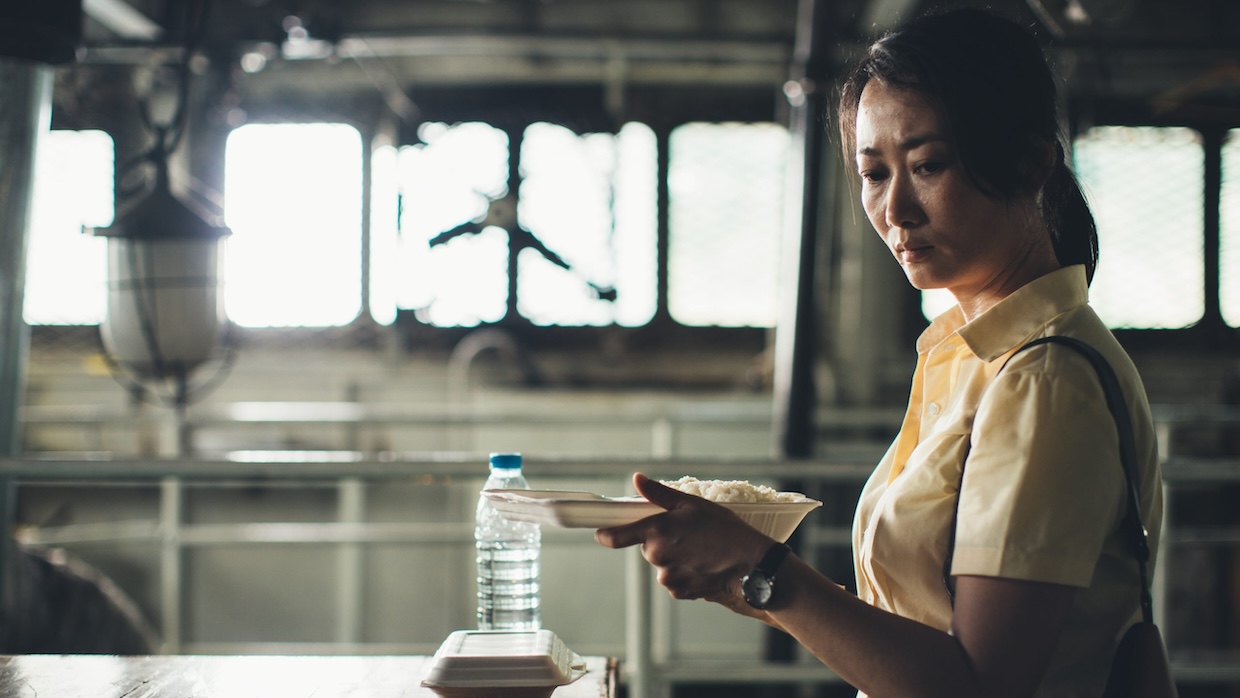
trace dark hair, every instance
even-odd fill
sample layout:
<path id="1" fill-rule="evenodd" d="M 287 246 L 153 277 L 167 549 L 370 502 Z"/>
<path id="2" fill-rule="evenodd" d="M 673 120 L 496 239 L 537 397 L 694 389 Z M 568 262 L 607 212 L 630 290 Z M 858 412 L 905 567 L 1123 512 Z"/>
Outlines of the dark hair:
<path id="1" fill-rule="evenodd" d="M 1075 177 L 1065 161 L 1064 141 L 1059 124 L 1055 82 L 1040 45 L 1030 32 L 1010 21 L 980 10 L 966 9 L 919 18 L 873 43 L 842 85 L 839 108 L 840 128 L 845 158 L 850 161 L 855 155 L 855 121 L 862 92 L 869 81 L 877 79 L 892 86 L 914 89 L 931 99 L 943 112 L 965 173 L 981 191 L 995 198 L 1010 199 L 1031 186 L 1030 175 L 1046 142 L 1054 143 L 1056 158 L 1053 170 L 1043 186 L 1040 212 L 1051 234 L 1054 251 L 1061 265 L 1084 264 L 1090 282 L 1099 257 L 1096 224 Z"/>

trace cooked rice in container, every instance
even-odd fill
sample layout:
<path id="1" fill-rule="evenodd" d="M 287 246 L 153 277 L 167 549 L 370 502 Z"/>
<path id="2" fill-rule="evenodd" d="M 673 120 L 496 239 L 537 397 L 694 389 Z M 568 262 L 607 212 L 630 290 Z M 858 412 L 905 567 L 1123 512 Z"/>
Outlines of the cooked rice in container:
<path id="1" fill-rule="evenodd" d="M 717 502 L 782 502 L 801 501 L 807 498 L 803 494 L 794 492 L 780 492 L 768 486 L 753 484 L 746 480 L 700 480 L 691 476 L 685 476 L 677 480 L 663 480 L 661 483 L 672 488 Z"/>

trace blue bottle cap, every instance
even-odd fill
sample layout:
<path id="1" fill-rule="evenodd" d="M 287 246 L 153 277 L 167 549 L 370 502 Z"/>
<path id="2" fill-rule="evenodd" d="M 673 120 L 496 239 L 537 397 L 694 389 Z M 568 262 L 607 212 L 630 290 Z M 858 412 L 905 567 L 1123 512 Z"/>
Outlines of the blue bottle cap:
<path id="1" fill-rule="evenodd" d="M 519 469 L 522 465 L 522 455 L 519 453 L 490 453 L 490 467 L 502 469 Z"/>

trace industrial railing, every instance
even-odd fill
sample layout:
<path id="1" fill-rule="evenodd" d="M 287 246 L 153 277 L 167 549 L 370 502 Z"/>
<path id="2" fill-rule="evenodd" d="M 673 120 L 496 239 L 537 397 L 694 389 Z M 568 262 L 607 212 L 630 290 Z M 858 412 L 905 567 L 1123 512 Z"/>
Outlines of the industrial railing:
<path id="1" fill-rule="evenodd" d="M 468 544 L 470 522 L 386 523 L 365 521 L 366 493 L 369 485 L 394 480 L 477 480 L 482 454 L 458 453 L 408 457 L 342 452 L 314 455 L 285 452 L 255 461 L 182 459 L 108 460 L 29 458 L 0 460 L 0 478 L 8 478 L 18 488 L 139 481 L 159 484 L 160 498 L 156 520 L 36 528 L 23 532 L 27 543 L 65 546 L 143 541 L 159 546 L 159 597 L 165 652 L 200 650 L 183 642 L 184 558 L 186 548 L 221 544 L 306 543 L 334 545 L 338 548 L 336 637 L 312 648 L 312 652 L 368 652 L 359 642 L 361 582 L 355 577 L 361 548 L 370 544 L 440 542 Z M 685 660 L 672 657 L 664 650 L 670 642 L 657 620 L 650 573 L 635 550 L 626 558 L 623 680 L 634 698 L 667 695 L 673 685 L 694 683 L 813 684 L 839 682 L 839 678 L 819 663 L 803 658 L 793 662 Z M 691 473 L 709 477 L 795 482 L 809 490 L 838 487 L 859 488 L 873 466 L 875 450 L 858 444 L 854 457 L 809 460 L 689 458 L 674 455 L 673 420 L 648 420 L 652 435 L 651 457 L 558 459 L 527 456 L 530 467 L 543 477 L 621 482 L 634 470 L 669 476 Z M 187 524 L 183 496 L 188 483 L 276 483 L 285 486 L 328 482 L 337 490 L 336 521 L 307 523 Z M 1176 545 L 1240 544 L 1240 532 L 1234 523 L 1209 529 L 1177 527 L 1173 501 L 1178 488 L 1240 484 L 1240 461 L 1233 457 L 1202 459 L 1175 455 L 1177 426 L 1209 423 L 1240 424 L 1240 416 L 1228 409 L 1159 409 L 1159 425 L 1167 503 L 1161 560 L 1168 561 Z M 1209 656 L 1179 652 L 1174 634 L 1167 637 L 1177 681 L 1183 684 L 1224 684 L 1240 687 L 1240 658 L 1226 651 Z M 798 535 L 807 558 L 814 559 L 817 551 L 850 546 L 847 524 L 809 518 Z M 1166 629 L 1167 565 L 1162 564 L 1155 578 L 1156 611 Z M 434 647 L 385 647 L 381 650 L 421 652 Z M 764 416 L 752 414 L 723 418 L 755 422 Z M 291 646 L 267 645 L 267 651 L 298 651 Z"/>

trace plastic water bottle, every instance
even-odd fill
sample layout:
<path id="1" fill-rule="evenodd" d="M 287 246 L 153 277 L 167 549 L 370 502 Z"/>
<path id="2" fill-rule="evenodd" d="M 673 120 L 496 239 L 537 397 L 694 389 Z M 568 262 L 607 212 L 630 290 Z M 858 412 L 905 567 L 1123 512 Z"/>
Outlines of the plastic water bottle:
<path id="1" fill-rule="evenodd" d="M 480 496 L 476 512 L 475 534 L 477 569 L 477 614 L 478 628 L 484 630 L 537 630 L 541 625 L 539 576 L 541 532 L 537 524 L 513 521 L 504 518 L 485 497 Z M 514 453 L 492 453 L 490 457 L 490 474 L 483 489 L 530 489 L 521 469 L 522 455 Z"/>

